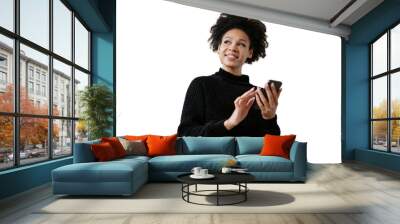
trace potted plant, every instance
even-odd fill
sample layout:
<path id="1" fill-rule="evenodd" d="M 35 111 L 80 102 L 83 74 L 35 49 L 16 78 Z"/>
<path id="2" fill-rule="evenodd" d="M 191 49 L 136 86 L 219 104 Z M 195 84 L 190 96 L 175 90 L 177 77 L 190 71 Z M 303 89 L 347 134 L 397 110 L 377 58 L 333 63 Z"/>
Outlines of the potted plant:
<path id="1" fill-rule="evenodd" d="M 99 84 L 95 84 L 91 86 L 87 86 L 80 94 L 80 98 L 79 105 L 82 110 L 82 116 L 83 122 L 80 122 L 80 124 L 84 124 L 87 128 L 89 141 L 91 140 L 111 135 L 107 131 L 112 125 L 112 118 L 114 106 L 113 103 L 113 94 L 106 85 Z"/>

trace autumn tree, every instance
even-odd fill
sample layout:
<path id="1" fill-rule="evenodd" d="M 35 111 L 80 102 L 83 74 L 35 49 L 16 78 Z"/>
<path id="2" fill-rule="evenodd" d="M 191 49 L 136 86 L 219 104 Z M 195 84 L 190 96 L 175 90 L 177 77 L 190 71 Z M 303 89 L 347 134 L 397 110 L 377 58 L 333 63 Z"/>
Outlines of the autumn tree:
<path id="1" fill-rule="evenodd" d="M 0 116 L 0 148 L 12 148 L 13 144 L 13 121 L 12 117 L 8 116 Z M 14 102 L 13 104 L 14 99 L 13 94 L 13 87 L 12 85 L 8 85 L 6 89 L 6 92 L 2 93 L 0 93 L 0 111 L 5 112 L 12 112 L 13 110 Z"/>
<path id="2" fill-rule="evenodd" d="M 387 132 L 387 122 L 385 121 L 375 121 L 373 127 L 374 138 L 386 138 Z M 375 107 L 373 107 L 373 118 L 388 118 L 387 107 L 387 100 L 383 100 Z M 399 140 L 400 136 L 400 122 L 395 120 L 391 120 L 392 127 L 391 125 L 392 131 L 392 141 L 394 142 Z M 394 99 L 393 101 L 392 99 L 391 110 L 391 117 L 394 118 L 399 118 L 400 116 L 400 100 L 398 99 Z"/>
<path id="3" fill-rule="evenodd" d="M 19 138 L 20 142 L 20 148 L 24 149 L 26 145 L 33 145 L 42 144 L 43 146 L 46 144 L 48 137 L 48 118 L 43 118 L 21 117 L 20 120 L 20 134 Z M 35 105 L 29 98 L 28 94 L 24 87 L 20 87 L 20 107 L 21 113 L 26 114 L 34 114 L 47 115 L 48 111 L 48 107 L 46 106 Z M 13 144 L 13 121 L 11 116 L 0 116 L 0 124 L 2 128 L 0 128 L 0 147 L 8 148 L 12 148 Z M 5 93 L 0 93 L 0 111 L 7 112 L 13 112 L 14 101 L 13 94 L 13 85 L 11 84 L 7 86 Z M 53 138 L 59 137 L 59 128 L 54 124 L 53 131 Z M 57 110 L 56 113 L 60 113 Z"/>

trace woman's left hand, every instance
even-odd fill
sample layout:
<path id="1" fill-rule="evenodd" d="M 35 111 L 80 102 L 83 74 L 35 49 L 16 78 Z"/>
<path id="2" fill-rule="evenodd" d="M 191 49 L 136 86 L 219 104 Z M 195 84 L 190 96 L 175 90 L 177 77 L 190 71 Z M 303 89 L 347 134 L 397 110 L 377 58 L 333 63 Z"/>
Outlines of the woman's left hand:
<path id="1" fill-rule="evenodd" d="M 268 120 L 266 119 L 271 119 L 275 117 L 277 108 L 278 106 L 278 100 L 282 89 L 277 90 L 274 85 L 273 82 L 271 86 L 267 83 L 264 87 L 266 91 L 267 95 L 267 98 L 265 97 L 260 88 L 257 88 L 256 95 L 256 102 L 258 105 L 261 111 L 262 118 Z"/>

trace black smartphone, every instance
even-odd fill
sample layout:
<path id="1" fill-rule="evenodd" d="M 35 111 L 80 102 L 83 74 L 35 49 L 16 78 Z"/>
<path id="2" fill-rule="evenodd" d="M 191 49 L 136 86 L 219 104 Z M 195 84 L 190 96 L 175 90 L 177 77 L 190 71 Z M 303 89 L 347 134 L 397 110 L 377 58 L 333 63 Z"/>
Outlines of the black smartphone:
<path id="1" fill-rule="evenodd" d="M 281 81 L 273 80 L 269 80 L 267 84 L 271 86 L 272 83 L 274 83 L 274 86 L 278 92 L 282 85 L 282 82 Z M 265 89 L 261 87 L 258 87 L 262 90 L 261 91 L 266 99 L 267 101 L 268 99 L 267 93 Z M 255 109 L 259 109 L 257 102 L 255 101 L 253 104 L 253 106 Z"/>
<path id="2" fill-rule="evenodd" d="M 268 85 L 272 86 L 270 85 L 273 83 L 277 91 L 281 88 L 282 84 L 282 82 L 280 81 L 273 80 L 269 80 L 268 83 Z"/>

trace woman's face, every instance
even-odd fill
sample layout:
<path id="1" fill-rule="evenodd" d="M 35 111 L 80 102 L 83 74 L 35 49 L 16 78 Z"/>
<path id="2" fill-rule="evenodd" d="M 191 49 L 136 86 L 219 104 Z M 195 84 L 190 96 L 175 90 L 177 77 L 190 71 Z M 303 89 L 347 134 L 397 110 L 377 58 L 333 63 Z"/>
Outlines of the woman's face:
<path id="1" fill-rule="evenodd" d="M 252 57 L 253 51 L 250 47 L 250 40 L 247 34 L 243 31 L 239 29 L 235 28 L 228 31 L 224 34 L 222 38 L 221 43 L 218 48 L 218 53 L 221 63 L 225 66 L 233 70 L 237 70 L 237 69 L 241 70 L 242 65 L 245 63 L 246 59 Z"/>

